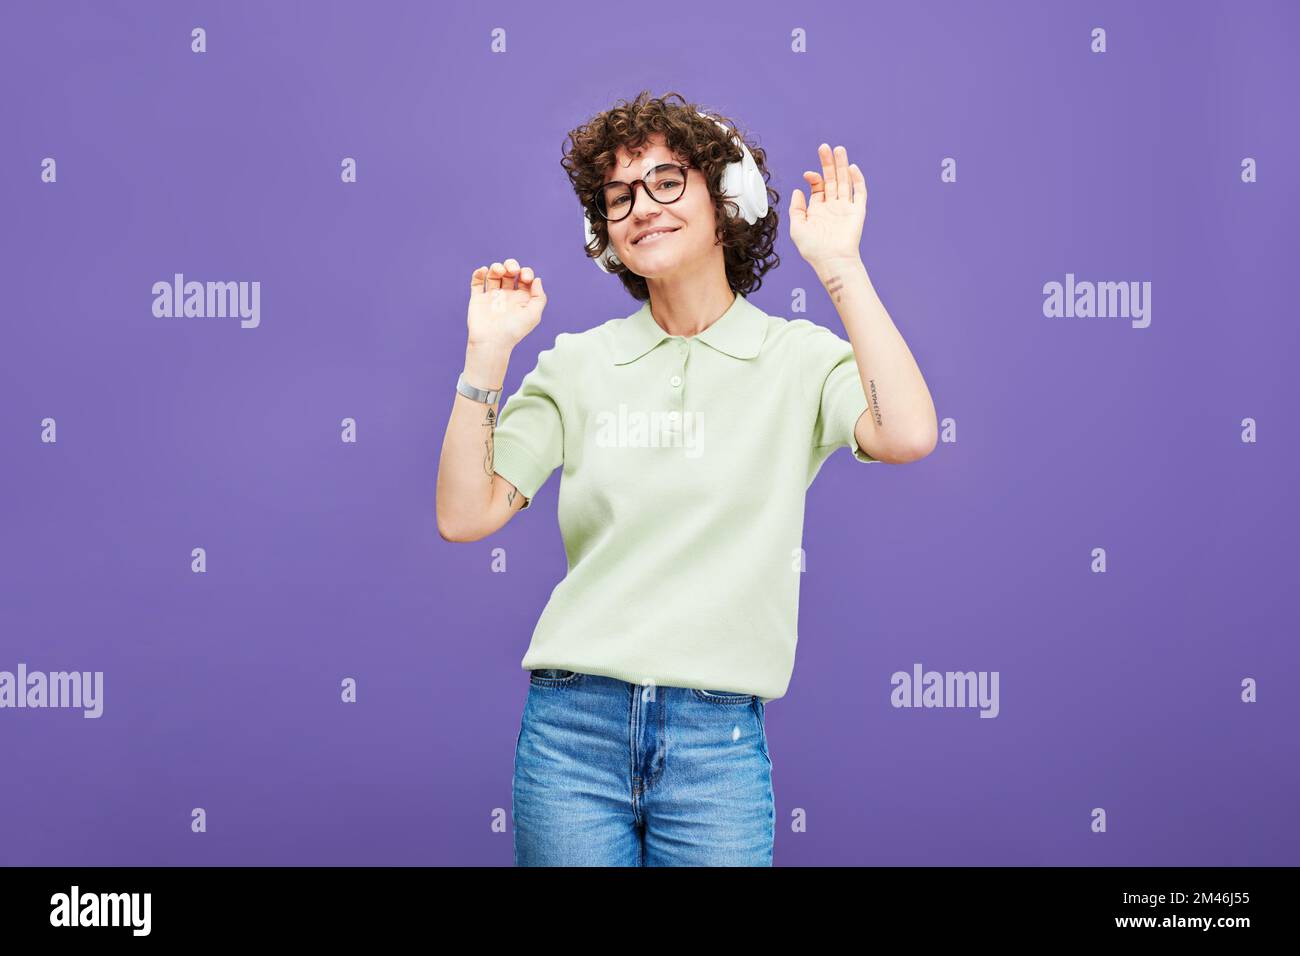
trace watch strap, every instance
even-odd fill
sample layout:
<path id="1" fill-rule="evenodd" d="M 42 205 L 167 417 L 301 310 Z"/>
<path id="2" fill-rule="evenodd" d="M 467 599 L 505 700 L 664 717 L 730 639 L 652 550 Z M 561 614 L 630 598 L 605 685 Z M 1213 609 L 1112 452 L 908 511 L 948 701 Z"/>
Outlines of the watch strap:
<path id="1" fill-rule="evenodd" d="M 465 379 L 462 371 L 457 382 L 457 391 L 469 399 L 490 405 L 496 404 L 501 394 L 501 389 L 481 389 L 469 384 Z"/>

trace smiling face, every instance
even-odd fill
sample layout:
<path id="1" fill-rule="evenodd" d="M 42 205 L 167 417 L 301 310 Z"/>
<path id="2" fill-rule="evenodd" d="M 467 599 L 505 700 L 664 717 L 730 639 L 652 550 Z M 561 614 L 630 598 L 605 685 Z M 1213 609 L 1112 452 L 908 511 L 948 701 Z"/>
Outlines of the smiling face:
<path id="1" fill-rule="evenodd" d="M 651 198 L 643 187 L 634 188 L 634 207 L 622 220 L 606 222 L 614 253 L 633 272 L 648 279 L 661 279 L 679 270 L 687 263 L 696 268 L 712 255 L 723 255 L 715 237 L 716 221 L 713 202 L 701 171 L 692 167 L 686 171 L 686 188 L 679 200 L 664 205 Z M 605 173 L 604 181 L 633 182 L 663 163 L 683 163 L 687 161 L 667 148 L 663 134 L 654 133 L 637 152 L 630 152 L 624 147 L 619 148 L 614 166 Z"/>

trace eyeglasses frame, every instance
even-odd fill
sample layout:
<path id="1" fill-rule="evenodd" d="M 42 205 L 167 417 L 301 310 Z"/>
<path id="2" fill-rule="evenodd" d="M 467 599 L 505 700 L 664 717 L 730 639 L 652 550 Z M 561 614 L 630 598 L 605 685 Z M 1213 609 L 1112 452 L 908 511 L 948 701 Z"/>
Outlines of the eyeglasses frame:
<path id="1" fill-rule="evenodd" d="M 636 203 L 636 185 L 641 185 L 652 200 L 661 205 L 668 205 L 678 201 L 684 196 L 688 183 L 687 170 L 699 168 L 690 164 L 674 163 L 660 163 L 650 170 L 643 176 L 629 183 L 624 181 L 614 180 L 603 184 L 592 194 L 591 201 L 593 208 L 608 222 L 616 222 L 621 221 L 629 216 Z M 681 193 L 676 198 L 666 201 L 659 201 L 647 187 L 646 178 L 664 166 L 671 166 L 682 170 L 683 187 Z M 600 209 L 599 197 L 607 186 L 612 185 L 616 182 L 629 187 L 631 195 L 631 201 L 628 207 L 628 212 L 616 219 L 611 218 Z"/>

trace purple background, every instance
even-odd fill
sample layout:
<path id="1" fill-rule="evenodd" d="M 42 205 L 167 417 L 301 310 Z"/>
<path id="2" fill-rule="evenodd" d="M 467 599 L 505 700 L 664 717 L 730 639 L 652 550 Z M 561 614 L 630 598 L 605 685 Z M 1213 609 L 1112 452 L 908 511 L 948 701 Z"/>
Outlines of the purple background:
<path id="1" fill-rule="evenodd" d="M 511 864 L 511 834 L 491 832 L 493 808 L 510 809 L 511 760 L 528 681 L 518 662 L 565 559 L 555 515 L 559 473 L 503 532 L 475 545 L 441 541 L 433 521 L 437 458 L 463 356 L 470 271 L 511 255 L 544 276 L 551 305 L 510 365 L 507 396 L 555 336 L 628 314 L 638 305 L 582 256 L 579 209 L 558 162 L 566 132 L 623 97 L 676 90 L 758 136 L 780 195 L 782 264 L 751 299 L 789 318 L 792 289 L 808 289 L 809 318 L 844 334 L 837 315 L 789 239 L 787 205 L 822 141 L 844 145 L 866 173 L 870 199 L 861 254 L 958 440 L 912 466 L 861 466 L 837 451 L 809 491 L 797 666 L 788 695 L 767 708 L 777 804 L 776 864 L 1300 864 L 1296 611 L 1296 345 L 1298 8 L 1292 3 L 957 3 L 685 5 L 682 23 L 657 31 L 637 6 L 529 4 L 137 2 L 5 5 L 0 31 L 4 284 L 0 669 L 105 671 L 105 716 L 89 721 L 73 710 L 0 710 L 0 862 L 7 864 Z M 937 670 L 999 670 L 1002 713 L 891 708 L 889 675 L 916 662 Z M 151 284 L 178 271 L 193 279 L 261 281 L 263 322 L 153 318 Z M 1150 279 L 1153 323 L 1043 317 L 1043 283 Z M 611 43 L 593 44 L 593 23 L 622 16 Z M 1109 53 L 1089 52 L 1091 27 L 1107 28 Z M 359 703 L 339 703 L 343 677 L 359 680 Z M 939 182 L 942 157 L 958 158 L 958 183 Z M 208 53 L 189 52 L 193 26 L 208 29 Z M 43 417 L 58 419 L 58 444 L 39 442 Z M 342 157 L 358 159 L 358 183 L 340 183 Z M 1258 704 L 1238 700 L 1245 676 L 1259 680 Z M 1089 572 L 1091 548 L 1107 549 L 1108 573 Z M 44 156 L 58 159 L 58 184 L 39 181 Z M 1239 181 L 1243 156 L 1259 161 L 1258 183 Z M 358 444 L 338 440 L 343 417 L 358 420 Z M 808 54 L 789 52 L 793 28 L 808 30 Z M 1108 833 L 1090 833 L 1090 810 L 1107 809 Z M 208 549 L 208 573 L 190 573 L 194 546 Z M 1258 444 L 1239 441 L 1245 416 L 1259 421 Z M 207 809 L 208 833 L 190 832 L 191 808 Z M 507 29 L 508 53 L 489 52 L 494 27 Z M 508 574 L 489 571 L 496 547 L 508 549 Z M 789 832 L 794 808 L 807 810 L 808 832 Z"/>

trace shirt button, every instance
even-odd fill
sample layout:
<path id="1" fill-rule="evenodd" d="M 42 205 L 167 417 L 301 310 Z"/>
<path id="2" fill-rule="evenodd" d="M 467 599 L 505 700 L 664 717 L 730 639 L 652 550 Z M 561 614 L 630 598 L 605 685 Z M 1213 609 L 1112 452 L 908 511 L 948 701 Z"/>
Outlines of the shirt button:
<path id="1" fill-rule="evenodd" d="M 674 375 L 670 380 L 670 384 L 674 387 L 678 387 L 681 385 L 682 381 L 681 377 Z"/>

